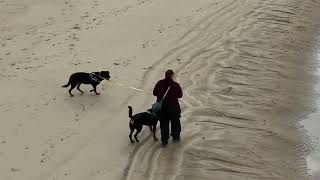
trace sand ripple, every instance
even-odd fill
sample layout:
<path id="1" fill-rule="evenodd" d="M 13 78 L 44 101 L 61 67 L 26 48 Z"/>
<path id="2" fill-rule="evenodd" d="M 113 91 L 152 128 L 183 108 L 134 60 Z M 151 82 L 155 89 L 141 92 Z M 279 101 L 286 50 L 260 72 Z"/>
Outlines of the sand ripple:
<path id="1" fill-rule="evenodd" d="M 152 82 L 162 75 L 163 70 L 169 67 L 177 69 L 179 75 L 178 80 L 182 84 L 185 94 L 183 101 L 183 142 L 178 145 L 170 145 L 167 149 L 162 149 L 150 140 L 146 140 L 132 153 L 130 161 L 123 178 L 129 180 L 153 179 L 157 180 L 182 179 L 186 180 L 203 179 L 247 179 L 278 179 L 299 180 L 305 178 L 306 167 L 304 157 L 309 153 L 308 148 L 312 147 L 312 141 L 307 141 L 296 131 L 298 118 L 311 110 L 312 102 L 312 81 L 305 79 L 312 79 L 312 68 L 313 64 L 311 55 L 314 51 L 314 38 L 320 22 L 315 20 L 319 6 L 319 2 L 310 0 L 284 1 L 229 0 L 219 1 L 218 6 L 212 6 L 206 16 L 198 19 L 194 26 L 186 31 L 177 42 L 177 46 L 170 51 L 157 61 L 150 70 L 146 72 L 142 87 L 152 87 Z"/>

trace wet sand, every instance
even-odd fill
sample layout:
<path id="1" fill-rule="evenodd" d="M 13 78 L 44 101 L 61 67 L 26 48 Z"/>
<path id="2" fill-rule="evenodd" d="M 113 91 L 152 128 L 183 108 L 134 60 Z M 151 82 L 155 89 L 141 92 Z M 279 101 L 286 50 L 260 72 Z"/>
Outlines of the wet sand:
<path id="1" fill-rule="evenodd" d="M 307 130 L 306 135 L 307 135 L 311 145 L 312 145 L 311 152 L 308 156 L 307 159 L 307 165 L 309 170 L 309 174 L 311 175 L 313 179 L 311 180 L 318 180 L 320 177 L 320 145 L 319 147 L 320 131 L 319 132 L 320 123 L 319 119 L 320 113 L 319 107 L 320 103 L 319 99 L 317 96 L 316 107 L 312 112 L 312 113 L 307 116 L 306 118 L 301 121 L 301 126 L 302 124 L 303 128 Z M 318 92 L 319 94 L 320 84 L 317 84 L 315 87 L 316 92 Z M 319 75 L 319 70 L 317 70 L 316 75 L 320 76 Z"/>
<path id="2" fill-rule="evenodd" d="M 22 2 L 18 1 L 0 0 L 0 80 L 2 91 L 0 97 L 0 179 L 11 180 L 25 179 L 40 180 L 83 180 L 117 179 L 130 180 L 193 180 L 197 179 L 238 180 L 309 180 L 307 159 L 312 153 L 317 143 L 299 122 L 315 110 L 318 94 L 315 89 L 318 79 L 314 72 L 318 67 L 319 54 L 320 2 L 316 0 L 202 0 L 197 1 L 165 0 L 132 0 L 86 1 L 80 0 L 52 1 L 28 0 Z M 70 98 L 66 89 L 61 88 L 71 73 L 78 71 L 90 71 L 110 70 L 113 81 L 135 86 L 150 91 L 167 68 L 173 68 L 184 91 L 182 102 L 182 142 L 176 145 L 171 143 L 167 148 L 161 148 L 160 143 L 153 141 L 147 128 L 140 134 L 141 144 L 129 144 L 127 106 L 132 105 L 135 113 L 146 110 L 154 100 L 152 96 L 104 82 L 99 86 L 100 97 L 89 93 L 90 88 L 84 84 L 81 88 L 87 92 L 83 95 L 75 91 L 75 98 Z"/>
<path id="3" fill-rule="evenodd" d="M 318 180 L 320 177 L 320 153 L 319 140 L 320 136 L 319 129 L 320 122 L 319 122 L 318 118 L 320 114 L 318 110 L 317 111 L 308 116 L 309 117 L 301 122 L 301 123 L 306 130 L 307 128 L 307 135 L 308 135 L 312 145 L 312 150 L 308 157 L 307 158 L 307 165 L 309 170 L 309 174 L 314 178 L 311 180 Z"/>

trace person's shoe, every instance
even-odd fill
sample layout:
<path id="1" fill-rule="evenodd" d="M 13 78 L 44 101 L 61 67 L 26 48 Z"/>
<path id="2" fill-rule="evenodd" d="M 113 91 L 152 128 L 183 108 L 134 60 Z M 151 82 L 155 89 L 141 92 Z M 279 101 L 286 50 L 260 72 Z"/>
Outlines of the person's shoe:
<path id="1" fill-rule="evenodd" d="M 166 142 L 162 142 L 161 146 L 164 147 L 166 147 L 168 143 L 167 140 Z"/>
<path id="2" fill-rule="evenodd" d="M 180 142 L 180 138 L 173 138 L 172 142 L 175 143 L 175 144 Z"/>

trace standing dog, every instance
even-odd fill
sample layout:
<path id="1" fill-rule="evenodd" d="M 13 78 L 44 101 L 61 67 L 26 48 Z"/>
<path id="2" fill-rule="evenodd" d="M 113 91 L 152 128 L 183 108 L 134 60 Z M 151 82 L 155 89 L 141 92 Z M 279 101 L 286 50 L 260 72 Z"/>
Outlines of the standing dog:
<path id="1" fill-rule="evenodd" d="M 130 106 L 128 106 L 129 110 L 129 116 L 130 120 L 129 124 L 130 130 L 129 138 L 132 144 L 133 143 L 136 141 L 132 140 L 132 135 L 135 129 L 136 131 L 134 137 L 137 142 L 139 142 L 138 138 L 137 140 L 137 135 L 141 132 L 143 125 L 149 126 L 151 132 L 153 132 L 153 137 L 156 142 L 158 140 L 156 136 L 156 128 L 158 120 L 157 116 L 153 114 L 151 109 L 146 112 L 139 113 L 134 115 L 132 115 L 132 107 Z"/>
<path id="2" fill-rule="evenodd" d="M 85 93 L 80 89 L 80 85 L 83 84 L 91 84 L 93 87 L 93 89 L 89 91 L 92 92 L 94 91 L 97 94 L 95 95 L 99 95 L 96 90 L 96 86 L 103 80 L 105 79 L 108 80 L 111 78 L 109 72 L 110 71 L 103 71 L 99 72 L 91 72 L 93 73 L 78 72 L 71 75 L 67 84 L 61 87 L 67 87 L 71 85 L 69 92 L 69 93 L 71 97 L 75 96 L 70 92 L 77 86 L 77 88 L 81 93 Z"/>

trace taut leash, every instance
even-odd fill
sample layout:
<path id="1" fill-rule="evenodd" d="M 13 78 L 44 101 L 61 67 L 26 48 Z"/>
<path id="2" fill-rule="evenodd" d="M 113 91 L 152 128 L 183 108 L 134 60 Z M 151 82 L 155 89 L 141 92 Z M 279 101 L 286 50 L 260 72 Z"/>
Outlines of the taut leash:
<path id="1" fill-rule="evenodd" d="M 142 92 L 148 94 L 152 95 L 154 94 L 150 91 L 141 89 L 142 88 L 137 88 L 133 86 L 126 85 L 122 83 L 118 82 L 114 82 L 103 77 L 99 75 L 95 74 L 93 75 L 96 76 L 102 79 L 104 79 L 108 81 L 108 82 L 121 87 L 133 90 Z"/>

